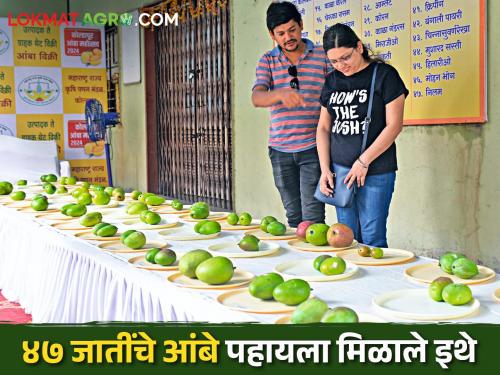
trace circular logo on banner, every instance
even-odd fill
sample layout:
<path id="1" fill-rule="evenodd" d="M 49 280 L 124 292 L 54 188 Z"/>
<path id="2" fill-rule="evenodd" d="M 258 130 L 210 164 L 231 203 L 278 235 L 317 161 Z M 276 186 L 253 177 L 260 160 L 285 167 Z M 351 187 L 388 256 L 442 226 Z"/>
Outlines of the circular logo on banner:
<path id="1" fill-rule="evenodd" d="M 6 32 L 4 30 L 0 29 L 0 55 L 1 55 L 7 51 L 10 45 L 10 41 L 8 36 Z"/>
<path id="2" fill-rule="evenodd" d="M 18 85 L 18 93 L 23 101 L 29 104 L 39 106 L 45 106 L 55 101 L 59 97 L 60 91 L 59 85 L 50 77 L 39 75 L 35 75 L 24 78 Z"/>
<path id="3" fill-rule="evenodd" d="M 14 135 L 11 129 L 7 126 L 1 123 L 0 124 L 0 135 L 13 136 L 15 136 Z"/>

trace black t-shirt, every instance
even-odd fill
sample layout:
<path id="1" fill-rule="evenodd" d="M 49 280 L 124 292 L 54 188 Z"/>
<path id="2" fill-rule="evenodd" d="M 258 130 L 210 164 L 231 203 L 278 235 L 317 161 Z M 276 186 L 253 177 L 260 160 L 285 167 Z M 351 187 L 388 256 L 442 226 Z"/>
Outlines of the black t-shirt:
<path id="1" fill-rule="evenodd" d="M 326 107 L 332 118 L 330 147 L 331 161 L 350 168 L 359 156 L 362 144 L 365 120 L 367 114 L 369 94 L 373 70 L 376 63 L 372 62 L 364 69 L 350 76 L 346 76 L 336 70 L 330 73 L 326 78 L 320 99 L 322 106 Z M 370 124 L 366 148 L 370 146 L 386 126 L 385 105 L 391 102 L 402 94 L 409 95 L 405 85 L 395 68 L 385 63 L 378 63 L 378 69 L 376 78 L 372 109 L 372 120 Z M 394 142 L 389 148 L 370 164 L 368 174 L 377 174 L 397 171 L 396 146 Z"/>

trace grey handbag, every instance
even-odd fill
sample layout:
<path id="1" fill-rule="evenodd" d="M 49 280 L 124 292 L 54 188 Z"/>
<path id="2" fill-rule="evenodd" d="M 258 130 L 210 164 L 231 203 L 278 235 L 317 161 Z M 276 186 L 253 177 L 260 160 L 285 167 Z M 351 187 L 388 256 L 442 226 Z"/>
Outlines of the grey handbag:
<path id="1" fill-rule="evenodd" d="M 320 184 L 319 181 L 314 196 L 318 200 L 326 204 L 327 204 L 342 208 L 351 206 L 356 190 L 356 185 L 352 183 L 351 188 L 348 188 L 344 181 L 351 168 L 347 168 L 332 164 L 334 183 L 334 191 L 331 196 L 327 196 L 320 191 Z M 372 76 L 367 114 L 365 121 L 365 129 L 360 155 L 363 153 L 366 147 L 368 132 L 371 121 L 372 107 L 374 91 L 375 81 L 378 67 L 378 63 L 375 64 Z"/>

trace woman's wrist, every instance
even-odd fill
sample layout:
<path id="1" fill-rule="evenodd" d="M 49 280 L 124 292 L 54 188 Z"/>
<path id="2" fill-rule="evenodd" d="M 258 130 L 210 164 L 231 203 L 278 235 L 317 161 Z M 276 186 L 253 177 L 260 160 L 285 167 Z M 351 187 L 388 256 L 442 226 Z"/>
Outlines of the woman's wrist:
<path id="1" fill-rule="evenodd" d="M 367 169 L 369 166 L 369 164 L 363 161 L 361 156 L 359 157 L 358 157 L 357 161 L 360 163 L 363 168 Z"/>

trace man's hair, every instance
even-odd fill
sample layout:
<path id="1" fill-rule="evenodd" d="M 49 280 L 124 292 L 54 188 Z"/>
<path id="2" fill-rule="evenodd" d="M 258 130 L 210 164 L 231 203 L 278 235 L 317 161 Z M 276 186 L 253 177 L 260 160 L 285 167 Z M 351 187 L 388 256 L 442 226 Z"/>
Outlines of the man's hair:
<path id="1" fill-rule="evenodd" d="M 280 2 L 274 2 L 270 4 L 267 10 L 266 24 L 269 31 L 272 32 L 279 25 L 288 23 L 290 20 L 294 20 L 300 24 L 302 19 L 300 14 L 297 8 L 293 3 L 286 1 Z"/>

